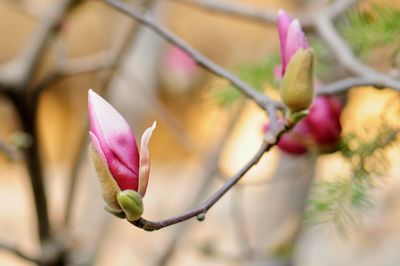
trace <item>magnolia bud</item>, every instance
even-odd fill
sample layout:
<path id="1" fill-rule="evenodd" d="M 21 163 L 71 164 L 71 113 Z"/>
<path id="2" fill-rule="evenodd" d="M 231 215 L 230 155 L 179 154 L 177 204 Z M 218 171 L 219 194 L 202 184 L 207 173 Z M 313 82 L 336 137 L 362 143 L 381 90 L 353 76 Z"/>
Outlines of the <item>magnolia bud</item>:
<path id="1" fill-rule="evenodd" d="M 137 192 L 133 190 L 123 190 L 125 191 L 120 191 L 117 195 L 117 199 L 120 206 L 122 208 L 126 215 L 126 217 L 129 221 L 133 221 L 137 220 L 142 216 L 143 212 L 143 207 L 142 196 Z"/>
<path id="2" fill-rule="evenodd" d="M 94 165 L 101 188 L 103 199 L 106 204 L 106 208 L 108 211 L 113 210 L 113 212 L 120 212 L 121 208 L 117 201 L 117 194 L 120 190 L 116 182 L 112 176 L 106 164 L 102 158 L 101 158 L 96 150 L 93 146 L 93 144 L 90 144 L 89 149 L 89 155 Z"/>
<path id="3" fill-rule="evenodd" d="M 299 49 L 292 57 L 288 65 L 284 76 L 282 80 L 280 90 L 281 98 L 283 102 L 289 109 L 290 113 L 294 113 L 308 109 L 312 102 L 314 97 L 313 80 L 313 51 L 310 49 Z"/>

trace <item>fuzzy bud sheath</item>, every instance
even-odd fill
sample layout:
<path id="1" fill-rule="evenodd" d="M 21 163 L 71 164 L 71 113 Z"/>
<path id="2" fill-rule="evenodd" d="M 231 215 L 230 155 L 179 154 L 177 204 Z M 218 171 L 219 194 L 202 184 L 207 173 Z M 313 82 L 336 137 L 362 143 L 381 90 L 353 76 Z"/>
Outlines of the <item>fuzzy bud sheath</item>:
<path id="1" fill-rule="evenodd" d="M 118 202 L 116 197 L 120 190 L 116 182 L 112 176 L 106 164 L 103 160 L 99 155 L 96 150 L 93 146 L 93 144 L 90 144 L 89 149 L 89 155 L 92 162 L 95 168 L 100 185 L 103 199 L 106 205 L 111 209 L 115 211 L 122 211 L 122 210 Z"/>
<path id="2" fill-rule="evenodd" d="M 299 49 L 292 57 L 288 65 L 280 86 L 280 93 L 282 101 L 289 109 L 291 113 L 299 112 L 309 108 L 314 98 L 313 73 L 314 57 L 312 49 Z"/>

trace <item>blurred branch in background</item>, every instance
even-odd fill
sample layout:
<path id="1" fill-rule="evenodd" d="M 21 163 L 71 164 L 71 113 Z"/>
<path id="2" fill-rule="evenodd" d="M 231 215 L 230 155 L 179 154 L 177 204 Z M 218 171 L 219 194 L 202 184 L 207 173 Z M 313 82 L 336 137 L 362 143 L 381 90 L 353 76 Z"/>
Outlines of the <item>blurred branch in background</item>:
<path id="1" fill-rule="evenodd" d="M 10 91 L 15 90 L 24 90 L 28 86 L 37 70 L 38 65 L 46 48 L 50 41 L 52 36 L 56 33 L 65 15 L 76 0 L 61 0 L 53 4 L 41 19 L 38 27 L 32 35 L 31 39 L 26 46 L 14 60 L 0 67 L 0 84 L 2 89 Z"/>
<path id="2" fill-rule="evenodd" d="M 389 76 L 379 72 L 364 64 L 354 55 L 352 51 L 343 39 L 335 28 L 332 22 L 325 17 L 323 13 L 317 17 L 316 22 L 318 32 L 321 37 L 331 49 L 340 63 L 350 71 L 355 74 L 359 75 L 360 77 L 367 78 L 374 83 L 380 84 L 385 87 L 394 89 L 400 92 L 400 81 L 394 79 Z"/>
<path id="3" fill-rule="evenodd" d="M 197 7 L 202 8 L 208 11 L 229 15 L 249 20 L 253 20 L 264 23 L 275 24 L 277 17 L 277 11 L 267 10 L 263 10 L 259 7 L 254 7 L 250 5 L 236 3 L 225 1 L 197 0 L 172 0 Z M 334 19 L 358 2 L 356 0 L 338 0 L 324 9 L 323 13 L 331 19 Z M 315 28 L 314 15 L 315 11 L 311 14 L 292 14 L 292 17 L 299 18 L 302 26 L 305 30 L 312 30 Z"/>
<path id="4" fill-rule="evenodd" d="M 169 42 L 180 48 L 185 52 L 199 65 L 213 74 L 226 79 L 240 91 L 259 105 L 262 109 L 266 110 L 269 105 L 282 108 L 281 104 L 271 99 L 267 96 L 258 92 L 253 88 L 225 69 L 218 65 L 210 59 L 206 57 L 196 50 L 188 45 L 187 43 L 155 21 L 152 17 L 147 14 L 143 14 L 133 8 L 118 0 L 105 0 L 106 3 L 125 14 L 150 28 Z M 269 116 L 276 116 L 275 112 L 269 114 Z"/>
<path id="5" fill-rule="evenodd" d="M 2 140 L 0 140 L 0 154 L 3 154 L 8 160 L 12 161 L 16 160 L 18 156 L 17 151 L 15 147 Z"/>
<path id="6" fill-rule="evenodd" d="M 38 232 L 44 256 L 49 252 L 47 242 L 52 240 L 52 233 L 51 224 L 49 218 L 47 200 L 43 178 L 43 166 L 41 161 L 36 124 L 38 102 L 36 98 L 31 101 L 29 87 L 33 77 L 38 69 L 39 64 L 52 35 L 56 32 L 57 28 L 74 1 L 68 0 L 62 0 L 52 5 L 50 9 L 41 20 L 37 29 L 33 34 L 31 40 L 16 59 L 5 65 L 0 69 L 0 87 L 6 91 L 12 100 L 21 122 L 23 130 L 32 137 L 32 144 L 24 150 L 28 170 L 32 187 L 36 211 Z"/>
<path id="7" fill-rule="evenodd" d="M 24 260 L 34 263 L 38 265 L 43 265 L 44 263 L 41 259 L 27 254 L 16 247 L 12 245 L 9 245 L 4 243 L 0 243 L 0 249 L 8 251 L 18 257 Z"/>

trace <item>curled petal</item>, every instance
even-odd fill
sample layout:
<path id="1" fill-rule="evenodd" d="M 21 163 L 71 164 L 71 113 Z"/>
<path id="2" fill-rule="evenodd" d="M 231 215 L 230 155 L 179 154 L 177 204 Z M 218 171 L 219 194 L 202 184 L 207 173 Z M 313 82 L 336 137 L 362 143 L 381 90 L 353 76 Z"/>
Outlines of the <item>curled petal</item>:
<path id="1" fill-rule="evenodd" d="M 308 43 L 304 33 L 301 28 L 299 21 L 295 18 L 290 24 L 287 31 L 285 48 L 284 53 L 285 53 L 284 57 L 286 61 L 282 62 L 283 73 L 285 73 L 286 67 L 291 59 L 291 57 L 295 54 L 297 50 L 301 49 L 305 49 L 308 48 Z"/>
<path id="2" fill-rule="evenodd" d="M 138 191 L 141 196 L 144 197 L 147 189 L 148 182 L 150 171 L 150 159 L 148 147 L 148 144 L 150 140 L 151 136 L 153 132 L 156 127 L 156 121 L 155 121 L 152 126 L 145 130 L 145 131 L 142 136 L 140 150 L 140 154 L 139 175 L 139 186 Z"/>

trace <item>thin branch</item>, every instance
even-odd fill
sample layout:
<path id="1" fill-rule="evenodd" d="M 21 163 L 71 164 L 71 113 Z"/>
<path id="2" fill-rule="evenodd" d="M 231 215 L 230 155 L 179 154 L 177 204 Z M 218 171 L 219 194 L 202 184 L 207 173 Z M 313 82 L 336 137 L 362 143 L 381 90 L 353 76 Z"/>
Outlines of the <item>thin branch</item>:
<path id="1" fill-rule="evenodd" d="M 389 76 L 379 72 L 362 63 L 354 54 L 353 52 L 340 35 L 336 29 L 333 24 L 325 14 L 322 14 L 317 16 L 315 21 L 318 33 L 321 37 L 331 49 L 334 53 L 341 64 L 345 67 L 351 72 L 364 78 L 368 79 L 371 83 L 390 88 L 400 91 L 400 81 L 394 79 Z"/>
<path id="2" fill-rule="evenodd" d="M 329 18 L 331 20 L 335 19 L 337 16 L 341 15 L 345 12 L 347 11 L 353 6 L 359 2 L 359 0 L 336 0 L 336 1 L 325 8 L 323 12 L 325 16 Z"/>
<path id="3" fill-rule="evenodd" d="M 273 146 L 264 142 L 263 142 L 257 152 L 243 168 L 236 174 L 232 177 L 217 191 L 205 202 L 201 206 L 182 215 L 178 216 L 168 219 L 156 222 L 145 220 L 144 218 L 140 218 L 139 220 L 131 222 L 134 225 L 147 231 L 151 231 L 160 229 L 174 224 L 179 223 L 192 218 L 199 215 L 204 216 L 209 209 L 228 191 L 259 161 L 266 151 L 270 149 Z M 203 216 L 198 219 L 202 220 Z"/>
<path id="4" fill-rule="evenodd" d="M 374 87 L 378 89 L 384 89 L 389 87 L 384 83 L 380 83 L 376 82 L 372 77 L 372 79 L 367 77 L 350 77 L 324 85 L 318 92 L 317 90 L 317 95 L 328 95 L 344 93 L 345 92 L 352 88 L 366 86 L 370 86 Z"/>
<path id="5" fill-rule="evenodd" d="M 38 265 L 42 265 L 42 260 L 33 256 L 27 254 L 16 247 L 15 246 L 4 243 L 0 243 L 0 249 L 5 250 L 11 253 L 20 258 L 30 262 L 34 263 Z"/>
<path id="6" fill-rule="evenodd" d="M 174 0 L 174 1 L 206 10 L 207 11 L 233 16 L 241 18 L 253 20 L 257 22 L 274 24 L 277 18 L 276 11 L 268 10 L 261 9 L 260 7 L 252 6 L 245 4 L 224 1 L 204 0 Z"/>
<path id="7" fill-rule="evenodd" d="M 150 15 L 141 13 L 123 2 L 119 0 L 103 0 L 108 4 L 128 16 L 138 21 L 153 30 L 166 40 L 184 51 L 200 66 L 215 75 L 226 79 L 234 86 L 245 95 L 256 102 L 262 109 L 267 110 L 268 105 L 272 105 L 278 107 L 282 107 L 281 104 L 260 93 L 252 87 L 241 80 L 239 78 L 223 68 L 190 46 L 188 44 L 173 33 L 155 21 Z M 276 115 L 274 113 L 268 115 Z"/>
<path id="8" fill-rule="evenodd" d="M 230 1 L 198 0 L 173 0 L 181 3 L 201 8 L 208 11 L 237 17 L 262 23 L 275 24 L 277 19 L 277 12 L 274 10 L 268 10 L 258 7 L 245 4 L 235 3 Z M 339 0 L 328 6 L 322 11 L 331 19 L 333 19 L 347 10 L 358 1 L 356 0 Z M 313 14 L 297 15 L 290 15 L 299 19 L 302 25 L 303 29 L 310 30 L 315 29 L 315 22 L 314 24 Z"/>
<path id="9" fill-rule="evenodd" d="M 209 189 L 215 177 L 219 172 L 219 159 L 228 139 L 232 132 L 235 125 L 244 109 L 243 108 L 243 104 L 240 104 L 231 116 L 228 125 L 224 127 L 224 131 L 218 139 L 215 144 L 211 145 L 213 148 L 211 152 L 205 156 L 205 162 L 201 164 L 206 169 L 204 175 L 200 178 L 203 180 L 193 198 L 189 208 L 194 208 L 197 204 L 204 196 L 204 195 Z M 190 224 L 180 224 L 176 229 L 173 236 L 170 241 L 166 246 L 167 247 L 159 258 L 157 264 L 159 266 L 163 266 L 167 265 L 181 237 L 188 228 Z"/>
<path id="10" fill-rule="evenodd" d="M 197 216 L 198 220 L 203 220 L 207 211 L 217 202 L 221 199 L 221 197 L 233 187 L 253 166 L 257 164 L 264 154 L 269 151 L 272 147 L 276 145 L 282 135 L 283 134 L 292 128 L 293 125 L 285 125 L 277 134 L 276 141 L 272 143 L 263 142 L 258 150 L 252 158 L 233 176 L 224 183 L 222 187 L 213 194 L 202 204 L 197 208 L 189 211 L 181 215 L 168 219 L 160 221 L 151 221 L 141 218 L 139 220 L 131 222 L 134 225 L 147 231 L 158 230 L 169 226 L 178 223 L 182 222 Z"/>

